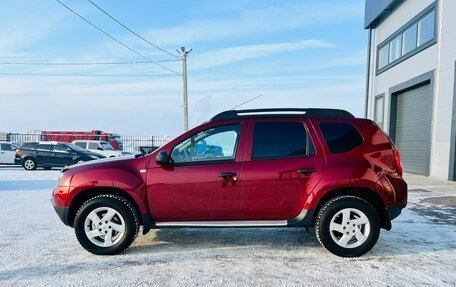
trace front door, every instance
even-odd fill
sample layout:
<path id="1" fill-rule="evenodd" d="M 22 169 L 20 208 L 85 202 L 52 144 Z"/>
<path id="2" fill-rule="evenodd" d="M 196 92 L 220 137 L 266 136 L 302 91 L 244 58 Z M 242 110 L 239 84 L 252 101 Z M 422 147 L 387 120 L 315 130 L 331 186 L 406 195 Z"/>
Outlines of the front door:
<path id="1" fill-rule="evenodd" d="M 16 151 L 15 153 L 16 148 L 15 146 L 9 143 L 4 143 L 0 144 L 0 163 L 3 164 L 13 164 L 15 163 L 15 159 Z"/>
<path id="2" fill-rule="evenodd" d="M 196 132 L 182 140 L 174 146 L 170 146 L 167 151 L 171 156 L 173 162 L 168 165 L 159 165 L 152 159 L 151 167 L 148 172 L 148 192 L 149 206 L 152 217 L 155 222 L 183 221 L 207 221 L 234 220 L 238 219 L 238 191 L 242 160 L 243 142 L 245 122 L 239 122 L 216 126 L 205 125 Z"/>
<path id="3" fill-rule="evenodd" d="M 245 161 L 242 170 L 242 181 L 240 189 L 239 210 L 241 220 L 279 220 L 295 218 L 302 212 L 305 202 L 312 190 L 322 177 L 324 170 L 324 159 L 320 149 L 315 149 L 307 128 L 308 120 L 301 120 L 284 119 L 275 121 L 251 120 L 249 136 L 246 141 Z"/>
<path id="4" fill-rule="evenodd" d="M 68 148 L 68 146 L 62 144 L 58 144 L 53 146 L 53 150 L 54 164 L 57 166 L 62 166 L 75 164 L 72 158 L 72 154 L 73 152 L 72 150 Z"/>

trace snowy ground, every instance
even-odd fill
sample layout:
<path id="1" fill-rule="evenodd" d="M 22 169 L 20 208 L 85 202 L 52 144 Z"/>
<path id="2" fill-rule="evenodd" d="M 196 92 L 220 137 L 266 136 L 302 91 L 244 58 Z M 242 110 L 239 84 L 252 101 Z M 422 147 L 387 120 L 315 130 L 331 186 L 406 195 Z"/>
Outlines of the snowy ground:
<path id="1" fill-rule="evenodd" d="M 228 285 L 235 286 L 268 285 L 353 286 L 456 286 L 456 184 L 408 175 L 410 204 L 398 219 L 394 221 L 392 231 L 382 231 L 378 243 L 370 253 L 358 259 L 344 259 L 331 255 L 318 244 L 312 230 L 296 229 L 173 229 L 153 231 L 145 236 L 140 236 L 131 248 L 121 255 L 106 257 L 91 255 L 80 247 L 71 228 L 64 226 L 57 217 L 50 203 L 50 194 L 59 172 L 40 170 L 29 172 L 19 168 L 0 168 L 0 286 L 151 286 Z"/>

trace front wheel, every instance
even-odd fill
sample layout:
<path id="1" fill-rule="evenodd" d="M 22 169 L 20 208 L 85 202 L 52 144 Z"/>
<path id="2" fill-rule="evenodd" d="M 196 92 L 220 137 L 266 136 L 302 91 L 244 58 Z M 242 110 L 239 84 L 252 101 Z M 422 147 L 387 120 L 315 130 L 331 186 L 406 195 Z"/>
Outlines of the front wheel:
<path id="1" fill-rule="evenodd" d="M 341 196 L 332 199 L 323 205 L 318 214 L 315 223 L 315 229 L 316 235 L 319 241 L 327 250 L 336 255 L 343 257 L 355 257 L 360 256 L 370 251 L 377 241 L 380 233 L 380 222 L 379 217 L 374 207 L 366 201 L 360 198 L 353 196 Z"/>
<path id="2" fill-rule="evenodd" d="M 119 196 L 106 194 L 98 196 L 88 200 L 81 206 L 76 215 L 74 227 L 77 238 L 81 245 L 89 252 L 100 255 L 112 255 L 120 253 L 130 246 L 138 234 L 139 228 L 139 221 L 137 213 L 132 204 L 125 199 Z"/>

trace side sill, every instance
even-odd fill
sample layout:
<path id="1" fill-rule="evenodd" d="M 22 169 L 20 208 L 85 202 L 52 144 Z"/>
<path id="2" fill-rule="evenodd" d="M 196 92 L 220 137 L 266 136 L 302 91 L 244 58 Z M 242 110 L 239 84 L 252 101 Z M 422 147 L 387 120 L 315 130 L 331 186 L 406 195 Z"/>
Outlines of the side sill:
<path id="1" fill-rule="evenodd" d="M 156 222 L 151 224 L 149 228 L 146 232 L 151 228 L 168 228 L 191 227 L 210 227 L 214 228 L 243 227 L 307 227 L 312 225 L 312 220 L 314 212 L 315 211 L 311 210 L 303 209 L 300 214 L 296 217 L 291 219 L 285 220 L 244 220 L 222 221 L 185 221 L 163 222 Z"/>
<path id="2" fill-rule="evenodd" d="M 287 220 L 258 220 L 256 221 L 240 220 L 238 221 L 194 221 L 172 222 L 160 222 L 154 223 L 158 227 L 274 227 L 287 226 Z"/>

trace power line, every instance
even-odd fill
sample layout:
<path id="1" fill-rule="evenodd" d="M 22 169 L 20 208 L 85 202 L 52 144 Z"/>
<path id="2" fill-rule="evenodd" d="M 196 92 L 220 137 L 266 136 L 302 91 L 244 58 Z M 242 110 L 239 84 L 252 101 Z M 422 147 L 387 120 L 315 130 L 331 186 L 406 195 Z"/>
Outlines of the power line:
<path id="1" fill-rule="evenodd" d="M 144 55 L 132 48 L 122 42 L 103 30 L 93 23 L 88 20 L 66 5 L 59 0 L 56 0 L 57 2 L 77 16 L 92 26 L 96 29 L 124 47 L 136 54 L 156 65 L 173 73 L 178 75 L 182 75 L 181 74 L 165 66 L 160 64 Z"/>
<path id="2" fill-rule="evenodd" d="M 154 47 L 169 55 L 170 55 L 176 58 L 178 58 L 180 57 L 166 50 L 151 42 L 135 32 L 131 29 L 119 21 L 91 0 L 88 0 L 90 3 L 102 12 L 109 17 L 114 21 L 133 34 L 142 40 Z"/>
<path id="3" fill-rule="evenodd" d="M 0 62 L 0 65 L 40 65 L 47 66 L 45 65 L 54 66 L 75 66 L 96 65 L 118 65 L 139 64 L 147 64 L 154 63 L 151 61 L 125 61 L 121 62 Z M 176 62 L 180 60 L 178 60 L 157 60 L 154 62 Z"/>
<path id="4" fill-rule="evenodd" d="M 48 76 L 57 77 L 144 77 L 159 76 L 163 77 L 165 75 L 157 74 L 71 74 L 49 73 L 24 73 L 4 72 L 0 72 L 0 76 L 37 76 L 50 77 Z"/>

